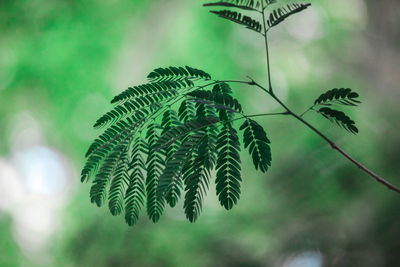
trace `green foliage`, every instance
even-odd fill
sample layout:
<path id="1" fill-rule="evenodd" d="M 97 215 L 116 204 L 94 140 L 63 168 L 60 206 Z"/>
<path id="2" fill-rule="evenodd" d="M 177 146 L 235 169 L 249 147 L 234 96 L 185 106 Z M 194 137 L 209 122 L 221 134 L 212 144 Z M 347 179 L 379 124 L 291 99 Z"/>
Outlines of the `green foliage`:
<path id="1" fill-rule="evenodd" d="M 348 117 L 344 112 L 331 109 L 327 107 L 323 107 L 318 110 L 319 113 L 332 122 L 334 122 L 340 127 L 342 127 L 348 131 L 354 134 L 358 133 L 358 130 L 356 126 L 355 127 L 355 122 Z"/>
<path id="2" fill-rule="evenodd" d="M 129 178 L 129 184 L 124 198 L 126 206 L 125 211 L 125 219 L 128 225 L 133 226 L 137 221 L 139 217 L 139 213 L 141 209 L 145 202 L 146 197 L 145 178 L 143 173 L 146 169 L 145 161 L 142 154 L 148 154 L 148 149 L 146 144 L 143 139 L 139 136 L 134 140 L 131 155 L 131 161 L 129 165 L 129 171 L 131 171 Z"/>
<path id="3" fill-rule="evenodd" d="M 189 80 L 192 79 L 203 79 L 207 80 L 211 79 L 211 76 L 207 73 L 199 69 L 193 68 L 188 66 L 182 67 L 177 67 L 169 66 L 171 67 L 163 68 L 158 68 L 152 71 L 147 77 L 150 82 L 154 82 L 175 81 Z"/>
<path id="4" fill-rule="evenodd" d="M 249 149 L 249 152 L 252 157 L 255 168 L 257 169 L 259 168 L 262 172 L 266 172 L 271 164 L 271 150 L 269 146 L 270 142 L 263 128 L 256 121 L 247 118 L 241 126 L 239 130 L 244 130 L 243 136 L 244 146 Z"/>
<path id="5" fill-rule="evenodd" d="M 354 92 L 349 88 L 342 88 L 338 89 L 336 88 L 331 90 L 330 90 L 325 93 L 322 94 L 315 100 L 314 105 L 324 105 L 329 106 L 333 104 L 333 103 L 338 104 L 352 106 L 357 106 L 361 102 L 355 98 L 359 97 L 358 93 Z"/>
<path id="6" fill-rule="evenodd" d="M 147 212 L 150 219 L 154 222 L 158 221 L 164 209 L 164 199 L 159 197 L 157 193 L 159 178 L 165 165 L 163 154 L 160 150 L 155 149 L 157 141 L 159 137 L 159 126 L 155 123 L 151 123 L 148 128 L 147 134 L 146 136 L 149 147 L 146 170 L 147 169 L 146 185 L 147 199 Z"/>
<path id="7" fill-rule="evenodd" d="M 327 107 L 336 104 L 336 105 L 349 106 L 354 107 L 361 103 L 357 98 L 359 97 L 359 94 L 353 91 L 349 88 L 341 88 L 339 89 L 335 88 L 320 95 L 314 102 L 314 105 L 309 109 L 312 109 L 339 126 L 354 134 L 358 134 L 358 130 L 355 124 L 355 122 L 348 117 L 344 112 L 329 108 Z M 318 109 L 313 108 L 317 106 L 325 106 Z"/>
<path id="8" fill-rule="evenodd" d="M 94 128 L 109 126 L 90 146 L 86 154 L 87 160 L 81 174 L 82 182 L 94 177 L 90 193 L 91 201 L 101 207 L 108 195 L 110 213 L 118 215 L 125 211 L 125 221 L 132 226 L 137 222 L 142 207 L 146 204 L 147 213 L 152 222 L 157 222 L 162 214 L 166 203 L 173 208 L 184 194 L 183 206 L 187 219 L 191 222 L 197 221 L 202 209 L 203 201 L 209 188 L 212 171 L 216 171 L 216 192 L 221 206 L 228 210 L 238 203 L 241 191 L 241 168 L 240 149 L 241 143 L 234 125 L 235 120 L 244 120 L 240 127 L 243 132 L 243 146 L 248 150 L 256 170 L 266 173 L 271 165 L 271 152 L 270 141 L 263 127 L 250 118 L 266 114 L 246 115 L 242 106 L 232 95 L 232 90 L 228 83 L 212 80 L 210 75 L 202 70 L 190 66 L 158 68 L 148 74 L 148 83 L 131 87 L 114 97 L 111 102 L 116 106 L 96 121 Z M 348 89 L 333 89 L 319 96 L 311 108 L 350 132 L 358 133 L 354 122 L 342 112 L 325 107 L 334 104 L 354 106 L 361 102 L 357 101 L 358 94 Z M 205 4 L 205 6 L 236 8 L 249 11 L 256 11 L 264 16 L 266 8 L 276 1 L 244 1 L 236 0 Z M 261 23 L 250 17 L 234 11 L 210 11 L 221 17 L 235 22 L 264 35 Z M 299 4 L 293 3 L 272 11 L 267 22 L 269 27 L 275 26 L 291 15 L 307 8 L 311 4 Z M 276 98 L 272 91 L 263 90 Z M 313 108 L 318 105 L 325 106 L 317 110 Z M 256 85 L 254 80 L 247 85 Z M 142 131 L 146 133 L 145 138 L 141 136 Z M 291 114 L 286 107 L 288 112 L 279 114 Z"/>
<path id="9" fill-rule="evenodd" d="M 96 204 L 100 207 L 106 199 L 107 190 L 106 190 L 109 183 L 113 174 L 114 174 L 115 170 L 120 163 L 124 164 L 123 159 L 125 158 L 127 142 L 122 142 L 124 143 L 119 144 L 113 152 L 107 156 L 102 165 L 94 180 L 93 185 L 90 191 L 91 202 Z"/>
<path id="10" fill-rule="evenodd" d="M 257 11 L 261 12 L 263 10 L 263 6 L 264 4 L 264 8 L 270 4 L 274 3 L 277 1 L 275 0 L 224 0 L 216 2 L 203 4 L 203 6 L 222 7 L 237 8 L 250 11 Z"/>
<path id="11" fill-rule="evenodd" d="M 185 80 L 166 80 L 158 82 L 144 84 L 142 85 L 131 87 L 114 97 L 111 101 L 111 103 L 120 103 L 130 99 L 133 99 L 141 97 L 152 96 L 157 94 L 161 95 L 168 92 L 193 86 L 193 83 L 189 78 Z"/>
<path id="12" fill-rule="evenodd" d="M 169 146 L 175 142 L 179 139 L 184 137 L 191 132 L 202 129 L 209 125 L 215 124 L 216 123 L 220 121 L 217 117 L 213 116 L 214 117 L 199 117 L 193 120 L 185 122 L 185 123 L 178 126 L 170 129 L 170 130 L 165 132 L 158 140 L 156 147 L 157 149 L 161 149 Z"/>
<path id="13" fill-rule="evenodd" d="M 262 25 L 261 24 L 258 20 L 253 18 L 249 16 L 243 15 L 242 13 L 234 11 L 227 10 L 224 10 L 220 11 L 210 11 L 210 12 L 215 14 L 222 18 L 232 21 L 236 23 L 244 26 L 249 29 L 253 30 L 259 33 L 260 33 L 262 29 Z"/>
<path id="14" fill-rule="evenodd" d="M 113 174 L 113 178 L 109 192 L 109 208 L 112 215 L 118 215 L 122 212 L 124 204 L 124 196 L 129 182 L 128 167 L 128 153 L 122 153 L 120 160 L 120 163 Z"/>
<path id="15" fill-rule="evenodd" d="M 148 216 L 154 222 L 158 221 L 164 209 L 165 202 L 173 208 L 177 203 L 181 195 L 181 190 L 185 191 L 184 208 L 187 218 L 193 223 L 201 213 L 203 199 L 208 189 L 212 170 L 217 169 L 216 188 L 220 204 L 230 210 L 237 202 L 240 196 L 240 142 L 233 124 L 235 114 L 240 114 L 239 120 L 245 118 L 241 104 L 232 95 L 232 90 L 228 84 L 215 81 L 203 84 L 211 78 L 205 71 L 187 67 L 178 67 L 158 68 L 149 74 L 150 84 L 132 87 L 115 97 L 112 102 L 119 102 L 116 108 L 102 117 L 95 126 L 111 124 L 90 147 L 86 155 L 89 159 L 82 172 L 82 181 L 88 181 L 91 176 L 95 176 L 91 190 L 91 200 L 99 206 L 103 204 L 108 194 L 110 212 L 115 216 L 125 211 L 125 220 L 131 226 L 137 222 L 141 208 L 146 203 Z M 256 168 L 266 171 L 270 162 L 270 154 L 265 133 L 253 120 L 245 119 L 249 124 L 245 130 L 245 146 L 249 146 Z M 177 90 L 166 85 L 173 83 L 184 84 L 188 86 L 183 90 Z M 147 131 L 145 141 L 141 136 L 142 129 Z M 161 115 L 161 123 L 156 122 Z"/>
<path id="16" fill-rule="evenodd" d="M 189 99 L 193 101 L 195 101 L 194 102 L 211 106 L 217 109 L 224 109 L 233 112 L 241 113 L 242 112 L 242 108 L 240 104 L 237 99 L 234 99 L 231 95 L 224 93 L 212 91 L 202 90 L 197 90 L 187 94 L 188 96 L 193 97 Z"/>
<path id="17" fill-rule="evenodd" d="M 181 179 L 173 179 L 171 170 L 167 170 L 167 167 L 171 165 L 173 166 L 172 161 L 174 160 L 175 154 L 179 149 L 181 144 L 180 140 L 176 140 L 175 142 L 165 148 L 166 162 L 166 166 L 161 177 L 160 176 L 157 192 L 158 195 L 165 196 L 166 201 L 171 207 L 175 206 L 180 196 L 180 192 L 182 187 Z M 163 116 L 161 127 L 163 128 L 162 135 L 174 128 L 181 124 L 179 120 L 178 115 L 175 110 L 170 109 L 165 112 Z"/>
<path id="18" fill-rule="evenodd" d="M 311 5 L 310 3 L 302 4 L 304 3 L 293 3 L 291 4 L 287 4 L 286 6 L 273 10 L 270 14 L 268 19 L 267 20 L 267 24 L 269 28 L 276 26 L 290 16 L 294 14 L 302 11 Z"/>
<path id="19" fill-rule="evenodd" d="M 222 128 L 218 137 L 217 146 L 218 153 L 217 158 L 217 163 L 216 167 L 217 171 L 216 178 L 216 190 L 220 203 L 228 210 L 232 208 L 237 202 L 240 197 L 240 182 L 242 181 L 240 171 L 241 171 L 240 150 L 240 143 L 236 131 L 231 123 L 225 123 Z"/>
<path id="20" fill-rule="evenodd" d="M 211 3 L 207 3 L 202 5 L 205 6 L 217 6 L 230 7 L 237 8 L 245 10 L 259 11 L 262 6 L 261 1 L 247 0 L 224 0 L 226 1 L 222 1 Z"/>

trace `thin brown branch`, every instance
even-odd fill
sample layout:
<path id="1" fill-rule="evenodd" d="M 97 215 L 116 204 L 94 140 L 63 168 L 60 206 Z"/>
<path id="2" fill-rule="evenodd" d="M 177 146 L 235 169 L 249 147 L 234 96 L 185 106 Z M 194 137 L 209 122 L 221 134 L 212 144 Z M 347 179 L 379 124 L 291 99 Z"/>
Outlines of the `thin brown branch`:
<path id="1" fill-rule="evenodd" d="M 387 181 L 383 178 L 375 173 L 359 162 L 352 157 L 347 153 L 340 147 L 325 135 L 301 117 L 293 112 L 274 94 L 270 93 L 271 96 L 292 116 L 301 122 L 309 128 L 327 142 L 331 147 L 333 149 L 337 151 L 341 154 L 360 169 L 372 177 L 378 182 L 384 185 L 389 189 L 398 193 L 400 193 L 400 188 L 394 185 Z M 254 86 L 255 85 L 264 91 L 268 92 L 264 87 L 257 83 L 253 81 Z"/>

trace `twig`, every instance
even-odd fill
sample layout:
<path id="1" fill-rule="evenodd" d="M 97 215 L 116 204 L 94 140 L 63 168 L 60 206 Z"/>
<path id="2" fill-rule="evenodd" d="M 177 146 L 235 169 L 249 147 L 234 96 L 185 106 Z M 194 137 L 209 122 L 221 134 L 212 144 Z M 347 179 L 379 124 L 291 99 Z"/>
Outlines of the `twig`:
<path id="1" fill-rule="evenodd" d="M 378 182 L 384 185 L 389 189 L 394 191 L 400 194 L 400 189 L 372 171 L 362 164 L 356 160 L 347 153 L 340 147 L 325 135 L 313 126 L 298 115 L 291 111 L 275 94 L 271 93 L 271 97 L 275 99 L 289 114 L 301 122 L 317 134 L 329 144 L 331 148 L 337 151 L 345 157 L 351 162 L 363 171 L 372 177 Z M 264 87 L 257 83 L 253 81 L 255 85 L 264 91 L 268 91 Z"/>

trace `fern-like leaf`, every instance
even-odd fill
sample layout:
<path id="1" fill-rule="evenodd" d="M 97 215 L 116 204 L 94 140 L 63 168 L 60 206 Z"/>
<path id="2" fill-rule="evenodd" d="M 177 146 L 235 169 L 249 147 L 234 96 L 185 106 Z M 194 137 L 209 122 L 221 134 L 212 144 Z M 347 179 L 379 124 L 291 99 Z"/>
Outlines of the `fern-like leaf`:
<path id="1" fill-rule="evenodd" d="M 197 150 L 194 154 L 193 158 L 186 165 L 184 173 L 185 193 L 184 209 L 187 219 L 191 222 L 196 221 L 201 212 L 203 199 L 206 194 L 209 185 L 210 173 L 209 169 L 205 167 L 208 156 L 208 152 L 206 147 L 202 141 L 199 145 Z"/>
<path id="2" fill-rule="evenodd" d="M 175 206 L 180 196 L 180 192 L 182 188 L 182 184 L 180 179 L 170 179 L 173 178 L 169 175 L 171 174 L 169 166 L 170 166 L 176 155 L 177 150 L 180 149 L 180 140 L 178 140 L 167 147 L 164 148 L 166 157 L 165 161 L 166 163 L 163 173 L 160 177 L 157 191 L 159 196 L 161 191 L 162 193 L 168 192 L 168 194 L 165 194 L 165 200 L 171 207 Z M 174 110 L 170 109 L 164 112 L 161 126 L 163 129 L 162 134 L 164 134 L 170 130 L 182 124 L 179 122 L 178 115 Z"/>
<path id="3" fill-rule="evenodd" d="M 203 104 L 210 105 L 218 109 L 224 109 L 233 112 L 241 113 L 242 112 L 242 108 L 239 102 L 229 94 L 214 91 L 200 90 L 196 90 L 187 94 L 188 96 L 192 97 L 190 100 Z"/>
<path id="4" fill-rule="evenodd" d="M 112 215 L 116 216 L 122 212 L 124 204 L 124 198 L 126 189 L 129 181 L 128 168 L 128 153 L 123 152 L 120 159 L 120 163 L 114 172 L 109 193 L 109 209 Z"/>
<path id="5" fill-rule="evenodd" d="M 109 123 L 113 123 L 129 115 L 137 117 L 143 117 L 149 114 L 148 109 L 151 109 L 153 105 L 157 105 L 162 102 L 167 101 L 173 98 L 180 93 L 176 90 L 172 89 L 172 90 L 157 92 L 153 94 L 149 95 L 142 96 L 135 98 L 115 107 L 114 109 L 108 112 L 96 121 L 93 128 L 98 128 L 103 126 Z"/>
<path id="6" fill-rule="evenodd" d="M 299 12 L 307 8 L 312 4 L 308 3 L 290 3 L 292 4 L 288 4 L 283 7 L 273 10 L 270 14 L 268 19 L 267 20 L 267 24 L 270 28 L 276 26 L 290 16 Z"/>
<path id="7" fill-rule="evenodd" d="M 142 154 L 147 154 L 148 150 L 144 141 L 140 136 L 134 140 L 132 150 L 131 157 L 131 161 L 129 165 L 131 172 L 129 179 L 129 184 L 125 196 L 125 220 L 129 226 L 133 226 L 137 221 L 139 217 L 139 213 L 143 206 L 146 198 L 145 177 L 143 173 L 146 169 L 145 161 Z"/>
<path id="8" fill-rule="evenodd" d="M 90 193 L 91 202 L 95 204 L 100 207 L 104 202 L 106 198 L 107 192 L 107 187 L 110 182 L 111 177 L 115 170 L 123 160 L 127 152 L 127 148 L 128 142 L 126 141 L 117 145 L 113 150 L 106 158 L 102 164 L 99 171 L 96 175 L 91 188 Z"/>
<path id="9" fill-rule="evenodd" d="M 240 145 L 236 130 L 233 128 L 231 123 L 225 123 L 222 127 L 221 131 L 218 137 L 217 146 L 218 154 L 217 158 L 218 158 L 216 167 L 217 171 L 216 178 L 216 190 L 220 203 L 228 210 L 232 208 L 237 202 L 240 197 L 240 182 L 242 181 L 240 173 L 241 169 L 240 163 L 241 164 L 239 152 L 240 152 Z"/>
<path id="10" fill-rule="evenodd" d="M 238 8 L 240 9 L 254 11 L 261 11 L 261 1 L 259 0 L 224 0 L 219 2 L 207 3 L 206 3 L 202 5 L 207 7 L 209 6 L 228 7 Z"/>
<path id="11" fill-rule="evenodd" d="M 222 18 L 229 20 L 236 23 L 244 26 L 249 29 L 253 30 L 259 33 L 261 33 L 262 27 L 261 23 L 257 20 L 252 18 L 252 17 L 241 14 L 243 13 L 227 10 L 224 10 L 220 11 L 210 11 L 210 12 L 215 14 Z"/>
<path id="12" fill-rule="evenodd" d="M 187 66 L 183 67 L 171 67 L 173 66 L 165 68 L 158 68 L 152 71 L 147 77 L 150 82 L 174 81 L 179 81 L 184 80 L 187 82 L 191 83 L 190 79 L 203 79 L 208 80 L 212 77 L 207 73 L 205 71 Z"/>
<path id="13" fill-rule="evenodd" d="M 193 82 L 189 80 L 164 80 L 166 81 L 161 81 L 130 87 L 116 96 L 111 100 L 111 103 L 122 103 L 130 99 L 134 99 L 139 97 L 150 96 L 158 93 L 171 91 L 172 90 L 177 90 L 194 86 Z"/>
<path id="14" fill-rule="evenodd" d="M 204 155 L 204 161 L 205 167 L 209 172 L 214 167 L 216 160 L 216 151 L 215 146 L 216 148 L 217 134 L 217 129 L 216 123 L 205 125 L 204 129 L 206 133 L 205 137 L 202 141 L 202 145 L 205 150 Z M 212 106 L 202 104 L 198 104 L 196 114 L 197 118 L 201 119 L 216 118 L 216 112 L 215 108 L 211 107 Z"/>
<path id="15" fill-rule="evenodd" d="M 342 88 L 338 89 L 336 88 L 331 90 L 330 90 L 322 94 L 315 100 L 314 105 L 324 105 L 329 106 L 333 103 L 351 106 L 356 106 L 361 103 L 360 101 L 355 98 L 359 97 L 358 93 L 354 92 L 349 88 Z"/>
<path id="16" fill-rule="evenodd" d="M 187 99 L 183 100 L 179 108 L 178 113 L 178 114 L 180 121 L 185 122 L 193 120 L 195 118 L 196 112 L 195 103 L 192 101 L 191 101 L 186 98 Z"/>
<path id="17" fill-rule="evenodd" d="M 355 127 L 355 122 L 348 117 L 344 112 L 331 109 L 327 107 L 323 107 L 317 111 L 332 122 L 334 122 L 340 127 L 342 127 L 348 131 L 354 134 L 358 134 L 358 130 L 356 126 Z"/>
<path id="18" fill-rule="evenodd" d="M 204 128 L 210 125 L 217 124 L 220 120 L 216 117 L 201 117 L 186 122 L 183 124 L 171 129 L 163 134 L 158 140 L 155 148 L 159 150 L 170 145 L 180 138 L 184 138 L 188 134 Z"/>
<path id="19" fill-rule="evenodd" d="M 255 121 L 247 118 L 241 126 L 239 130 L 244 130 L 243 138 L 244 142 L 244 147 L 249 148 L 249 152 L 252 157 L 255 168 L 257 169 L 259 168 L 262 172 L 266 172 L 271 164 L 271 159 L 272 159 L 271 155 L 270 142 L 263 128 Z"/>
<path id="20" fill-rule="evenodd" d="M 218 83 L 213 87 L 212 91 L 219 94 L 227 95 L 228 97 L 232 97 L 232 90 L 228 84 L 224 83 Z M 227 110 L 222 109 L 218 109 L 218 111 L 219 117 L 221 121 L 229 121 L 233 119 L 234 115 L 237 111 L 235 110 L 236 111 L 225 109 Z M 241 106 L 240 109 L 241 111 Z"/>
<path id="21" fill-rule="evenodd" d="M 161 175 L 157 191 L 158 195 L 165 198 L 167 202 L 171 207 L 175 206 L 180 196 L 180 191 L 182 187 L 182 174 L 185 166 L 190 160 L 193 153 L 197 148 L 200 142 L 205 135 L 205 131 L 200 130 L 187 136 L 182 142 L 182 144 L 172 157 L 167 163 L 162 175 Z"/>
<path id="22" fill-rule="evenodd" d="M 164 200 L 158 196 L 157 191 L 158 186 L 159 178 L 162 173 L 165 163 L 161 151 L 155 149 L 156 144 L 159 137 L 158 130 L 159 126 L 155 123 L 151 123 L 148 127 L 147 135 L 146 136 L 148 144 L 149 149 L 147 161 L 146 193 L 147 195 L 147 212 L 150 219 L 154 222 L 158 221 L 163 211 L 164 207 Z"/>
<path id="23" fill-rule="evenodd" d="M 124 140 L 130 137 L 130 133 L 143 123 L 143 118 L 138 118 L 134 116 L 131 118 L 127 118 L 126 120 L 122 120 L 118 122 L 114 125 L 110 127 L 92 143 L 87 152 L 85 157 L 88 157 L 87 161 L 81 173 L 81 181 L 83 182 L 88 180 L 96 172 L 98 167 L 101 163 L 114 148 Z"/>

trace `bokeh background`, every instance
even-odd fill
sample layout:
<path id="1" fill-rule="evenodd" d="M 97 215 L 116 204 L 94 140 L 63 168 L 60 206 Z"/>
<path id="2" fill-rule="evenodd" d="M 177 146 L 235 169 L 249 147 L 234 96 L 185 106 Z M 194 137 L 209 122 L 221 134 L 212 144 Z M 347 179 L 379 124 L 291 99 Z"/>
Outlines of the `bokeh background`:
<path id="1" fill-rule="evenodd" d="M 330 148 L 323 140 L 293 119 L 274 117 L 258 120 L 267 130 L 272 141 L 273 165 L 267 175 L 255 171 L 248 156 L 243 152 L 243 180 L 241 201 L 232 211 L 226 211 L 220 207 L 213 190 L 209 191 L 200 220 L 193 224 L 187 222 L 181 208 L 167 209 L 159 223 L 153 224 L 144 216 L 134 228 L 127 227 L 122 217 L 112 217 L 105 206 L 100 209 L 91 204 L 88 197 L 90 184 L 79 184 L 79 173 L 84 161 L 84 153 L 93 138 L 100 133 L 91 128 L 96 119 L 111 107 L 109 101 L 114 95 L 130 86 L 144 82 L 147 73 L 156 67 L 185 64 L 206 70 L 218 79 L 244 79 L 248 75 L 266 84 L 263 40 L 253 32 L 218 18 L 201 6 L 202 1 L 76 0 L 43 1 L 39 0 L 0 0 L 0 266 L 338 266 L 398 266 L 400 249 L 400 196 L 388 190 L 363 173 Z M 400 185 L 400 127 L 399 108 L 400 90 L 400 2 L 396 0 L 315 0 L 311 8 L 289 19 L 271 31 L 270 42 L 272 77 L 278 95 L 299 113 L 305 110 L 321 92 L 336 87 L 350 87 L 359 92 L 363 103 L 360 107 L 345 109 L 356 121 L 360 132 L 356 137 L 334 126 L 316 114 L 309 113 L 305 116 L 356 158 L 395 184 Z M 250 87 L 234 86 L 235 95 L 241 100 L 248 113 L 280 111 L 268 97 Z"/>

